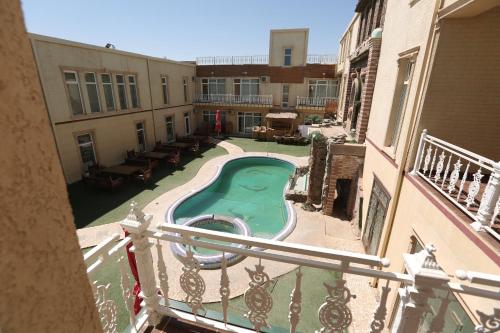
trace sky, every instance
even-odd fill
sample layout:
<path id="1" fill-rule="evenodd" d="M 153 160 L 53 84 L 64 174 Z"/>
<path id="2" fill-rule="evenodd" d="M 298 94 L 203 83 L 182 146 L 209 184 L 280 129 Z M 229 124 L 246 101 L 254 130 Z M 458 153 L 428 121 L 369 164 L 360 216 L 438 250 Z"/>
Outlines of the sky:
<path id="1" fill-rule="evenodd" d="M 22 4 L 27 28 L 29 32 L 103 46 L 107 43 L 113 43 L 117 49 L 158 57 L 165 57 L 175 60 L 193 60 L 197 57 L 223 55 L 254 55 L 269 54 L 269 29 L 309 27 L 309 54 L 337 54 L 339 41 L 354 13 L 356 0 L 215 0 L 208 1 L 196 0 L 151 0 L 147 1 L 111 0 L 23 0 Z"/>

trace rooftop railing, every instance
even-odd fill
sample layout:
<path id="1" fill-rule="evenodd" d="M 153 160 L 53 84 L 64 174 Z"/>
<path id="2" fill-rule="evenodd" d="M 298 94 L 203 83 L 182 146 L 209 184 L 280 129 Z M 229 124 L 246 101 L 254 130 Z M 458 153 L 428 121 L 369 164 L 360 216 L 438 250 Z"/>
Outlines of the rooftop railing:
<path id="1" fill-rule="evenodd" d="M 269 55 L 252 55 L 250 56 L 220 56 L 198 57 L 196 59 L 196 65 L 248 65 L 254 64 L 265 65 L 269 64 Z M 337 61 L 337 56 L 333 54 L 316 55 L 307 55 L 306 63 L 311 64 L 335 64 Z"/>
<path id="2" fill-rule="evenodd" d="M 242 105 L 246 105 L 267 107 L 271 107 L 273 102 L 273 95 L 243 95 L 221 94 L 213 95 L 215 94 L 200 94 L 195 96 L 194 103 L 201 104 L 228 105 L 226 106 Z"/>
<path id="3" fill-rule="evenodd" d="M 500 236 L 496 228 L 500 226 L 498 222 L 500 205 L 500 163 L 477 154 L 430 135 L 424 130 L 421 136 L 417 155 L 412 173 L 422 178 L 467 215 L 474 221 L 471 226 L 478 231 L 487 231 L 500 241 Z"/>
<path id="4" fill-rule="evenodd" d="M 495 314 L 493 307 L 500 299 L 500 277 L 474 272 L 457 271 L 454 277 L 442 271 L 435 259 L 435 248 L 429 246 L 417 253 L 403 255 L 407 273 L 387 271 L 390 263 L 387 259 L 365 254 L 244 236 L 173 224 L 163 224 L 158 227 L 151 227 L 152 216 L 144 215 L 133 203 L 128 216 L 120 225 L 131 234 L 120 241 L 118 235 L 111 237 L 85 255 L 89 278 L 96 293 L 96 303 L 104 332 L 118 332 L 117 318 L 129 318 L 127 331 L 136 332 L 144 328 L 145 324 L 155 325 L 166 316 L 219 332 L 267 332 L 269 328 L 290 332 L 313 332 L 315 328 L 310 326 L 313 315 L 319 332 L 343 332 L 351 326 L 353 320 L 366 323 L 367 331 L 374 333 L 381 332 L 387 327 L 387 305 L 390 288 L 381 288 L 380 302 L 373 308 L 373 317 L 365 317 L 367 300 L 359 299 L 363 306 L 351 309 L 355 284 L 349 285 L 350 275 L 378 278 L 381 285 L 393 280 L 402 286 L 399 290 L 400 299 L 391 332 L 417 333 L 422 318 L 428 314 L 429 301 L 434 295 L 433 290 L 442 289 L 448 293 L 477 296 L 483 299 L 482 311 L 489 310 L 481 316 L 482 326 L 478 326 L 476 332 L 485 332 Z M 140 285 L 141 311 L 134 311 L 134 297 L 126 250 L 129 245 L 133 252 Z M 292 281 L 286 297 L 273 298 L 273 290 L 277 286 L 272 276 L 279 277 L 277 269 L 286 264 Z M 321 297 L 310 295 L 303 271 L 307 269 L 316 269 L 331 273 L 326 281 L 319 281 L 320 275 L 314 273 L 313 286 L 324 291 Z M 442 332 L 449 302 L 443 300 L 435 310 L 430 324 L 434 332 Z M 202 270 L 198 258 L 200 253 L 218 254 L 221 259 L 221 269 Z M 179 244 L 187 251 L 176 259 L 170 252 L 172 243 Z M 117 264 L 119 268 L 114 278 L 120 286 L 111 285 L 110 267 Z M 120 290 L 121 297 L 110 299 L 108 291 L 114 288 Z M 230 254 L 241 255 L 243 261 L 229 263 Z M 244 295 L 239 299 L 240 305 L 232 308 L 230 300 L 239 295 Z M 123 305 L 125 314 L 119 312 L 118 306 Z M 107 274 L 97 274 L 100 269 L 106 269 Z M 457 280 L 469 280 L 465 286 Z M 278 308 L 271 316 L 274 307 Z"/>

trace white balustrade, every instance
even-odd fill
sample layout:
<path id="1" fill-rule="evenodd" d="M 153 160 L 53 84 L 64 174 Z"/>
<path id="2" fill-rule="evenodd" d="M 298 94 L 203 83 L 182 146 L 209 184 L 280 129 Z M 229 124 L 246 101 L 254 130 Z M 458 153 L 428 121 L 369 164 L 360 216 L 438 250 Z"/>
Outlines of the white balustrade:
<path id="1" fill-rule="evenodd" d="M 269 64 L 269 55 L 251 55 L 249 56 L 222 56 L 200 57 L 196 57 L 196 65 L 248 65 L 252 64 L 267 65 Z M 314 54 L 312 55 L 307 55 L 306 62 L 308 64 L 325 64 L 329 65 L 337 63 L 337 55 L 333 54 L 326 54 L 318 55 Z"/>
<path id="2" fill-rule="evenodd" d="M 231 105 L 246 105 L 244 104 L 255 106 L 265 106 L 269 107 L 272 106 L 273 99 L 273 95 L 251 95 L 247 96 L 227 94 L 201 94 L 196 96 L 194 102 L 200 104 L 208 104 Z"/>
<path id="3" fill-rule="evenodd" d="M 473 219 L 472 227 L 477 231 L 485 230 L 500 241 L 500 236 L 494 229 L 499 213 L 500 199 L 500 163 L 477 154 L 430 135 L 424 130 L 421 136 L 413 170 L 411 174 L 415 176 L 419 176 L 432 186 L 466 214 Z"/>
<path id="4" fill-rule="evenodd" d="M 433 290 L 437 288 L 460 294 L 471 295 L 498 302 L 500 298 L 500 292 L 492 289 L 500 286 L 500 277 L 476 272 L 456 271 L 456 280 L 468 280 L 467 286 L 451 281 L 453 277 L 442 271 L 435 259 L 435 247 L 429 246 L 415 254 L 403 254 L 407 274 L 387 271 L 390 261 L 380 257 L 358 253 L 237 235 L 172 224 L 163 224 L 155 228 L 150 226 L 151 216 L 144 216 L 134 205 L 122 226 L 132 234 L 119 242 L 117 234 L 85 255 L 90 280 L 96 287 L 96 300 L 105 332 L 116 332 L 116 306 L 107 300 L 108 285 L 103 281 L 95 283 L 91 277 L 95 271 L 112 260 L 117 260 L 122 264 L 126 262 L 125 246 L 133 241 L 145 306 L 138 316 L 133 316 L 130 286 L 122 282 L 124 300 L 130 313 L 130 325 L 139 330 L 147 319 L 151 324 L 159 320 L 158 315 L 164 315 L 222 332 L 257 332 L 273 324 L 268 316 L 275 302 L 284 302 L 274 298 L 269 289 L 272 283 L 266 267 L 276 262 L 298 265 L 295 275 L 295 286 L 290 295 L 288 313 L 283 313 L 284 317 L 288 316 L 289 331 L 295 333 L 302 317 L 303 296 L 308 290 L 303 286 L 301 267 L 311 267 L 337 272 L 338 279 L 331 281 L 317 281 L 325 287 L 324 301 L 318 308 L 317 315 L 321 328 L 319 332 L 340 332 L 348 329 L 354 318 L 349 304 L 353 296 L 347 282 L 349 277 L 344 273 L 377 278 L 381 284 L 385 282 L 377 309 L 373 309 L 373 317 L 361 319 L 369 321 L 371 333 L 378 333 L 387 331 L 387 305 L 389 290 L 389 282 L 394 281 L 402 285 L 400 292 L 401 299 L 391 332 L 417 332 Z M 252 327 L 248 329 L 233 325 L 228 318 L 229 299 L 231 292 L 231 282 L 227 270 L 226 254 L 233 253 L 258 259 L 255 265 L 245 267 L 248 277 L 248 286 L 243 299 L 248 310 L 240 314 L 247 317 Z M 186 247 L 186 254 L 176 266 L 182 271 L 179 278 L 180 287 L 185 296 L 185 303 L 191 312 L 174 308 L 168 300 L 169 291 L 173 288 L 169 283 L 167 268 L 172 262 L 165 260 L 162 251 L 169 251 L 169 247 L 160 245 L 166 242 L 179 243 Z M 219 282 L 204 280 L 197 257 L 192 251 L 193 247 L 221 251 L 223 260 L 219 272 Z M 203 298 L 206 290 L 220 284 L 219 290 L 222 316 L 209 318 L 206 314 Z M 434 333 L 442 330 L 448 302 L 442 302 L 430 326 Z M 491 326 L 491 317 L 485 315 L 484 324 L 477 329 Z M 155 251 L 157 259 L 157 273 L 153 269 L 152 256 Z M 126 275 L 126 265 L 120 265 L 122 276 Z M 128 276 L 121 281 L 128 281 Z M 493 308 L 490 316 L 494 316 Z"/>
<path id="5" fill-rule="evenodd" d="M 337 99 L 336 97 L 307 97 L 297 96 L 297 100 L 296 105 L 297 109 L 313 109 L 324 110 L 328 103 L 338 100 Z"/>

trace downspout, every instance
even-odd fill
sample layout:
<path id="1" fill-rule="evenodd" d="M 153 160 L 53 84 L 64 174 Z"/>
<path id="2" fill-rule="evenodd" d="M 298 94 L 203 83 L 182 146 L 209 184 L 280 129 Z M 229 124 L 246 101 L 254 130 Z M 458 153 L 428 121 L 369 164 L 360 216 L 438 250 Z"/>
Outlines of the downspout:
<path id="1" fill-rule="evenodd" d="M 154 109 L 152 92 L 151 75 L 149 62 L 149 58 L 146 59 L 146 60 L 148 75 L 148 80 L 150 97 L 150 101 L 152 117 L 153 125 L 153 130 L 154 144 L 156 144 L 157 140 L 156 133 L 155 116 Z"/>
<path id="2" fill-rule="evenodd" d="M 419 79 L 417 87 L 416 99 L 417 103 L 415 103 L 412 111 L 412 117 L 410 121 L 409 132 L 404 141 L 403 150 L 402 162 L 398 170 L 398 176 L 395 189 L 392 208 L 389 213 L 388 224 L 389 222 L 388 233 L 384 239 L 382 248 L 381 257 L 386 257 L 388 245 L 391 236 L 395 217 L 400 197 L 402 185 L 405 174 L 405 170 L 409 163 L 408 158 L 410 154 L 412 146 L 412 137 L 419 137 L 416 132 L 418 128 L 428 81 L 433 63 L 431 56 L 435 54 L 435 51 L 439 37 L 438 12 L 441 6 L 443 0 L 436 0 L 433 14 L 432 23 L 429 32 L 423 62 L 423 67 Z"/>

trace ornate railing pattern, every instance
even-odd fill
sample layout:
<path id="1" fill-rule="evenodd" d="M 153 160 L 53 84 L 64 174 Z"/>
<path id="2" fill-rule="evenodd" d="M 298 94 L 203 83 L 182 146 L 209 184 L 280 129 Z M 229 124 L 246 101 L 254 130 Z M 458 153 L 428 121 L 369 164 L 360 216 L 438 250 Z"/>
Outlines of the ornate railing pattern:
<path id="1" fill-rule="evenodd" d="M 273 102 L 273 95 L 254 95 L 246 96 L 227 94 L 221 94 L 217 95 L 209 94 L 200 94 L 195 97 L 194 103 L 203 104 L 231 105 L 245 105 L 254 106 L 271 107 Z"/>
<path id="2" fill-rule="evenodd" d="M 252 55 L 250 56 L 220 56 L 198 57 L 196 59 L 196 65 L 236 65 L 259 64 L 269 64 L 269 55 Z M 337 56 L 334 54 L 326 54 L 322 55 L 307 55 L 306 63 L 311 64 L 335 64 L 337 61 Z"/>
<path id="3" fill-rule="evenodd" d="M 353 316 L 350 306 L 352 295 L 346 283 L 346 273 L 377 278 L 382 282 L 396 281 L 402 285 L 399 291 L 401 297 L 391 332 L 417 333 L 421 319 L 426 314 L 428 298 L 433 297 L 432 288 L 441 288 L 450 292 L 481 297 L 494 303 L 500 301 L 500 293 L 493 288 L 500 288 L 500 277 L 473 272 L 456 271 L 456 277 L 460 280 L 468 280 L 467 286 L 451 281 L 450 276 L 441 270 L 435 259 L 433 246 L 429 246 L 417 254 L 403 254 L 407 274 L 384 271 L 390 265 L 387 259 L 369 255 L 250 237 L 240 236 L 179 225 L 164 224 L 156 228 L 150 226 L 152 216 L 146 216 L 133 205 L 130 212 L 121 224 L 131 235 L 120 241 L 117 234 L 84 255 L 90 280 L 96 291 L 96 302 L 105 332 L 116 332 L 116 304 L 108 299 L 107 292 L 110 286 L 102 281 L 94 282 L 95 271 L 115 260 L 120 266 L 123 299 L 129 312 L 132 331 L 141 329 L 146 319 L 151 326 L 157 324 L 162 316 L 168 316 L 223 332 L 259 332 L 271 323 L 269 315 L 275 301 L 269 291 L 270 281 L 265 264 L 261 261 L 286 263 L 299 266 L 295 276 L 295 286 L 290 295 L 289 312 L 282 315 L 288 318 L 290 332 L 296 332 L 301 316 L 303 289 L 301 283 L 302 276 L 300 267 L 311 267 L 337 272 L 340 276 L 333 282 L 323 281 L 325 297 L 318 310 L 318 319 L 322 326 L 320 332 L 342 332 L 350 326 Z M 220 251 L 224 254 L 235 253 L 258 259 L 256 266 L 245 268 L 249 278 L 248 287 L 244 294 L 244 302 L 248 309 L 244 314 L 252 325 L 251 330 L 233 325 L 228 319 L 228 301 L 231 294 L 231 287 L 226 264 L 224 260 L 219 271 L 220 281 L 219 291 L 222 310 L 221 319 L 211 319 L 205 316 L 203 299 L 207 286 L 200 272 L 200 264 L 191 250 L 195 247 Z M 170 249 L 164 242 L 182 243 L 188 250 L 182 261 L 182 273 L 179 279 L 180 286 L 185 295 L 185 303 L 191 311 L 181 311 L 171 306 L 168 297 L 172 288 L 167 273 L 168 263 L 162 254 Z M 133 315 L 131 290 L 125 248 L 132 241 L 142 291 L 140 295 L 143 299 L 143 308 L 137 316 Z M 372 318 L 368 318 L 371 333 L 381 332 L 386 329 L 388 288 L 382 288 L 381 298 Z M 475 332 L 490 332 L 498 322 L 494 322 L 495 314 L 493 308 L 490 314 L 479 313 L 483 324 Z M 444 324 L 444 315 L 449 302 L 443 301 L 431 325 L 433 332 L 440 332 Z M 156 251 L 156 270 L 152 258 Z M 234 247 L 240 243 L 247 247 Z"/>
<path id="4" fill-rule="evenodd" d="M 299 109 L 306 109 L 325 110 L 326 106 L 333 102 L 337 100 L 337 98 L 335 97 L 305 97 L 297 96 L 296 108 Z"/>
<path id="5" fill-rule="evenodd" d="M 499 215 L 500 201 L 500 163 L 489 159 L 430 135 L 424 129 L 422 133 L 412 174 L 419 176 L 432 186 L 466 214 L 474 220 L 472 227 L 478 231 L 485 230 L 500 240 L 500 236 L 495 229 Z"/>

